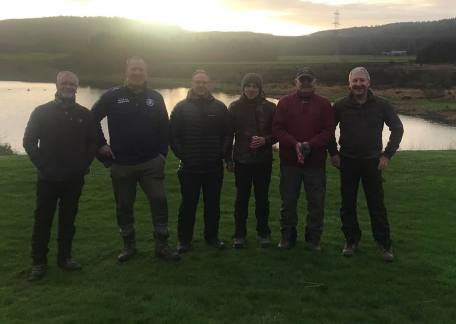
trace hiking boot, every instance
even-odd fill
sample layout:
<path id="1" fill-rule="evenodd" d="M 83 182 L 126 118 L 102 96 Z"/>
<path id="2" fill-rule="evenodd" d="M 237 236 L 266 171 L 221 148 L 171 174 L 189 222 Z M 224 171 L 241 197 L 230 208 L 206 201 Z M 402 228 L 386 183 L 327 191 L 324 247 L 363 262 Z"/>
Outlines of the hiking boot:
<path id="1" fill-rule="evenodd" d="M 188 252 L 191 250 L 191 244 L 189 243 L 179 242 L 177 246 L 177 253 L 180 254 Z"/>
<path id="2" fill-rule="evenodd" d="M 344 247 L 342 251 L 342 255 L 346 257 L 350 257 L 353 256 L 356 248 L 356 244 L 354 243 L 345 243 Z"/>
<path id="3" fill-rule="evenodd" d="M 137 252 L 136 247 L 136 242 L 133 240 L 128 240 L 124 238 L 124 247 L 122 251 L 117 257 L 118 261 L 121 262 L 125 262 L 132 258 Z"/>
<path id="4" fill-rule="evenodd" d="M 243 238 L 234 238 L 232 244 L 233 248 L 238 249 L 243 248 L 245 245 L 245 239 Z"/>
<path id="5" fill-rule="evenodd" d="M 78 271 L 82 269 L 82 267 L 79 263 L 69 258 L 66 259 L 58 262 L 58 268 L 59 266 L 62 270 L 71 272 L 72 271 Z"/>
<path id="6" fill-rule="evenodd" d="M 209 246 L 213 247 L 213 248 L 221 250 L 225 248 L 225 243 L 217 238 L 216 239 L 208 240 L 206 242 Z"/>
<path id="7" fill-rule="evenodd" d="M 271 246 L 272 244 L 272 242 L 269 236 L 258 236 L 257 241 L 258 239 L 259 246 L 262 248 L 267 248 Z"/>
<path id="8" fill-rule="evenodd" d="M 36 281 L 41 279 L 46 275 L 47 271 L 47 265 L 45 264 L 35 264 L 34 266 L 33 264 L 30 272 L 27 278 L 28 281 Z"/>
<path id="9" fill-rule="evenodd" d="M 162 243 L 158 244 L 156 243 L 155 255 L 160 258 L 167 261 L 176 261 L 180 260 L 180 256 L 176 252 L 172 251 L 168 244 L 166 243 Z"/>
<path id="10" fill-rule="evenodd" d="M 391 247 L 388 249 L 383 249 L 383 253 L 382 256 L 384 261 L 387 262 L 392 262 L 394 260 L 394 256 L 392 248 Z"/>

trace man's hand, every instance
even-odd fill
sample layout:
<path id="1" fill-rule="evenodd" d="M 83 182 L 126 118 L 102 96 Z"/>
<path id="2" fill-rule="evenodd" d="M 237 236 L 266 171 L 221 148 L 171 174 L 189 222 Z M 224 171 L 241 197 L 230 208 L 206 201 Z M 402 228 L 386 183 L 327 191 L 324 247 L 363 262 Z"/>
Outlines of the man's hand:
<path id="1" fill-rule="evenodd" d="M 103 156 L 108 158 L 115 159 L 115 157 L 112 151 L 110 146 L 106 144 L 104 145 L 98 149 L 98 153 Z"/>
<path id="2" fill-rule="evenodd" d="M 389 158 L 385 157 L 387 156 L 382 155 L 379 160 L 378 169 L 382 171 L 386 169 L 389 163 Z"/>
<path id="3" fill-rule="evenodd" d="M 252 136 L 250 146 L 250 148 L 255 149 L 264 146 L 266 141 L 264 137 L 254 136 Z"/>
<path id="4" fill-rule="evenodd" d="M 340 167 L 340 161 L 341 163 L 340 155 L 338 154 L 334 154 L 336 155 L 331 156 L 331 164 L 335 167 L 339 169 Z"/>
<path id="5" fill-rule="evenodd" d="M 226 167 L 227 171 L 232 172 L 234 171 L 234 163 L 233 161 L 230 161 L 226 162 Z"/>
<path id="6" fill-rule="evenodd" d="M 304 164 L 304 156 L 302 155 L 301 146 L 302 143 L 298 142 L 295 147 L 296 152 L 297 156 L 297 162 L 301 164 Z"/>

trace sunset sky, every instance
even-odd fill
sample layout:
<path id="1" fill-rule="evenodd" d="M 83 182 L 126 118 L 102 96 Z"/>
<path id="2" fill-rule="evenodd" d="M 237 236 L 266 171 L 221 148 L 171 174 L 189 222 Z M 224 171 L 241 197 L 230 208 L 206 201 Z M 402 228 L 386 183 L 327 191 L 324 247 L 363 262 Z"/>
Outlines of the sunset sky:
<path id="1" fill-rule="evenodd" d="M 12 0 L 0 12 L 0 19 L 23 18 L 66 15 L 64 16 L 117 16 L 154 22 L 176 25 L 188 30 L 197 31 L 249 31 L 275 34 L 280 35 L 301 35 L 333 28 L 334 12 L 339 9 L 340 15 L 340 28 L 346 28 L 356 26 L 371 26 L 394 22 L 415 21 L 426 21 L 456 17 L 456 6 L 453 0 L 314 0 L 310 1 L 304 0 L 131 0 L 118 2 L 110 0 Z"/>

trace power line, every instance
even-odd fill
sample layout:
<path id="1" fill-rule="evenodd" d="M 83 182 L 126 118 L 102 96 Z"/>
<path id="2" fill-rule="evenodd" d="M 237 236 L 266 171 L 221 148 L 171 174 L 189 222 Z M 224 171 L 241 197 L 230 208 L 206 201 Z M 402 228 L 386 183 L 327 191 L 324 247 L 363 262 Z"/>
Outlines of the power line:
<path id="1" fill-rule="evenodd" d="M 336 11 L 334 13 L 334 20 L 332 24 L 334 27 L 334 29 L 338 29 L 338 28 L 340 25 L 340 14 L 338 9 L 336 9 Z"/>

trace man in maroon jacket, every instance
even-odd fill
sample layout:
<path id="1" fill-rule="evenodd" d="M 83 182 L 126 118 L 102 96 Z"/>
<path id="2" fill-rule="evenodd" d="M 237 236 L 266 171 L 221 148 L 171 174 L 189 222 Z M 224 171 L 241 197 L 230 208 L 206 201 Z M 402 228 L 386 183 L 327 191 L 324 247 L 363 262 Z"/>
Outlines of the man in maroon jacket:
<path id="1" fill-rule="evenodd" d="M 279 248 L 287 249 L 294 246 L 297 235 L 296 228 L 298 221 L 296 209 L 302 182 L 306 193 L 308 216 L 305 231 L 305 239 L 311 249 L 316 251 L 320 250 L 320 238 L 323 230 L 324 204 L 326 181 L 325 168 L 326 148 L 335 128 L 334 115 L 329 101 L 325 98 L 315 94 L 316 82 L 315 74 L 308 68 L 303 68 L 297 71 L 295 82 L 296 88 L 295 92 L 282 98 L 278 103 L 278 108 L 273 121 L 273 136 L 279 140 L 280 148 L 280 167 L 281 175 L 280 188 L 282 200 L 281 215 L 281 226 L 282 238 L 279 244 Z"/>

